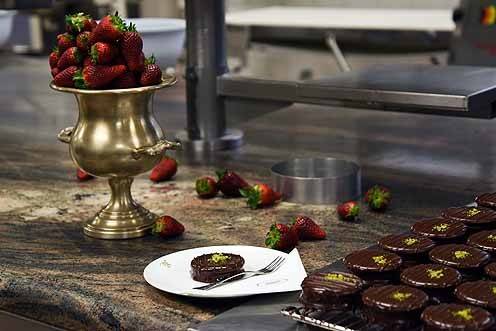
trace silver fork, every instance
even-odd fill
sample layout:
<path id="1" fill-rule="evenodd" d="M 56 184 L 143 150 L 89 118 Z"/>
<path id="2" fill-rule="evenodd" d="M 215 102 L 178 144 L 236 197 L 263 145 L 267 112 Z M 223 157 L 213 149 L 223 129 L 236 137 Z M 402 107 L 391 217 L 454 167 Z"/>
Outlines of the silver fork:
<path id="1" fill-rule="evenodd" d="M 193 288 L 195 289 L 202 290 L 206 291 L 226 284 L 227 283 L 231 283 L 237 281 L 247 279 L 256 276 L 268 274 L 273 272 L 280 268 L 281 265 L 285 262 L 285 258 L 279 256 L 272 261 L 266 266 L 258 270 L 254 271 L 245 271 L 227 278 L 223 280 L 202 286 Z M 241 276 L 245 276 L 239 279 L 234 279 Z"/>

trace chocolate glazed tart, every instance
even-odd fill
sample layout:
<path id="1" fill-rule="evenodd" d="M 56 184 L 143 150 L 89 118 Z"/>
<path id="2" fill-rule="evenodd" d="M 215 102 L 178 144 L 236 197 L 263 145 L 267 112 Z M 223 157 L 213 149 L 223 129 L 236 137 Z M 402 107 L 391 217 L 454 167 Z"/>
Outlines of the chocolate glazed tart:
<path id="1" fill-rule="evenodd" d="M 496 192 L 492 193 L 485 193 L 480 195 L 476 197 L 475 202 L 476 202 L 478 206 L 487 207 L 487 208 L 496 209 Z"/>
<path id="2" fill-rule="evenodd" d="M 496 211 L 488 208 L 482 207 L 454 207 L 446 209 L 442 212 L 442 216 L 449 219 L 456 221 L 460 221 L 467 225 L 469 231 L 471 232 L 494 228 L 496 227 Z"/>
<path id="3" fill-rule="evenodd" d="M 315 308 L 323 310 L 343 310 L 350 309 L 356 305 L 358 301 L 358 294 L 364 286 L 363 281 L 353 274 L 338 272 L 323 273 L 319 272 L 306 277 L 301 284 L 302 290 L 299 300 L 306 308 Z"/>
<path id="4" fill-rule="evenodd" d="M 442 304 L 428 307 L 422 313 L 421 318 L 424 323 L 424 331 L 442 331 L 446 330 L 475 331 L 486 331 L 493 330 L 495 323 L 493 316 L 487 311 L 481 308 L 468 305 L 452 304 Z"/>
<path id="5" fill-rule="evenodd" d="M 453 289 L 461 282 L 462 277 L 459 271 L 451 267 L 435 264 L 422 264 L 405 269 L 400 275 L 401 283 L 418 288 L 424 291 L 429 295 L 433 302 L 448 302 L 452 300 L 452 295 Z"/>
<path id="6" fill-rule="evenodd" d="M 347 268 L 355 274 L 359 276 L 365 282 L 367 286 L 377 284 L 386 284 L 398 277 L 397 272 L 402 263 L 401 257 L 396 254 L 378 249 L 363 249 L 365 250 L 356 251 L 346 256 L 344 262 Z"/>
<path id="7" fill-rule="evenodd" d="M 496 313 L 496 282 L 494 281 L 478 280 L 480 281 L 467 282 L 460 285 L 456 288 L 454 293 L 457 298 L 465 303 L 470 304 L 484 308 L 493 313 Z"/>
<path id="8" fill-rule="evenodd" d="M 490 277 L 491 279 L 496 280 L 496 262 L 492 262 L 484 267 L 484 271 L 486 275 Z"/>
<path id="9" fill-rule="evenodd" d="M 193 279 L 199 282 L 210 283 L 222 280 L 242 272 L 245 261 L 241 256 L 235 254 L 223 253 L 214 253 L 210 254 L 205 254 L 194 258 L 191 262 L 191 274 Z M 215 259 L 213 257 L 221 255 L 221 258 Z"/>
<path id="10" fill-rule="evenodd" d="M 368 289 L 362 293 L 363 309 L 364 314 L 368 322 L 372 324 L 377 324 L 383 326 L 385 331 L 396 330 L 411 330 L 419 324 L 419 317 L 422 310 L 428 303 L 428 297 L 426 293 L 418 289 L 402 285 L 387 285 L 385 286 L 375 286 Z"/>
<path id="11" fill-rule="evenodd" d="M 427 237 L 439 243 L 448 243 L 463 242 L 467 229 L 466 225 L 461 222 L 457 221 L 453 221 L 445 218 L 440 217 L 436 217 L 419 221 L 412 225 L 411 230 L 414 233 L 418 235 Z"/>
<path id="12" fill-rule="evenodd" d="M 468 244 L 483 250 L 487 252 L 491 255 L 494 261 L 496 254 L 496 230 L 489 230 L 485 231 L 481 231 L 473 234 L 468 238 L 467 243 Z"/>
<path id="13" fill-rule="evenodd" d="M 436 247 L 429 252 L 430 261 L 458 269 L 462 274 L 464 280 L 471 280 L 480 278 L 481 268 L 489 262 L 490 258 L 489 254 L 477 248 L 462 244 L 449 244 Z"/>
<path id="14" fill-rule="evenodd" d="M 403 261 L 403 267 L 425 261 L 427 260 L 427 254 L 435 245 L 434 241 L 425 237 L 412 234 L 401 234 L 397 235 L 389 235 L 379 240 L 378 245 L 385 250 L 393 252 L 399 255 Z"/>

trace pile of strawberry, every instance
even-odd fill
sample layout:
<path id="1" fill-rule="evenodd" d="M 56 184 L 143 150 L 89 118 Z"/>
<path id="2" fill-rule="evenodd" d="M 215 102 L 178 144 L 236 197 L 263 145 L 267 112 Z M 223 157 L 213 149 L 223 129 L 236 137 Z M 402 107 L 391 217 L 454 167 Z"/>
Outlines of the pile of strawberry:
<path id="1" fill-rule="evenodd" d="M 116 14 L 103 17 L 99 23 L 83 13 L 66 16 L 66 32 L 57 36 L 57 45 L 49 56 L 49 62 L 55 85 L 65 87 L 74 87 L 82 89 L 117 89 L 160 84 L 162 78 L 161 68 L 156 64 L 153 55 L 146 60 L 143 50 L 143 41 L 134 24 L 126 25 L 125 21 Z"/>

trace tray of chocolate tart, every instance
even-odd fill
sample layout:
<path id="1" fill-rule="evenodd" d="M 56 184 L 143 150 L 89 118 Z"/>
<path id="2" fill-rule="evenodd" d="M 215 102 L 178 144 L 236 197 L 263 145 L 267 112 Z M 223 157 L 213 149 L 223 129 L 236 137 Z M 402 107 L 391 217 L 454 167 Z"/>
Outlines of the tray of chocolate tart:
<path id="1" fill-rule="evenodd" d="M 374 330 L 391 331 L 410 330 L 417 331 L 468 330 L 496 331 L 496 192 L 477 196 L 475 205 L 449 208 L 441 212 L 439 216 L 419 220 L 411 226 L 410 232 L 384 236 L 372 247 L 352 252 L 344 258 L 321 270 L 306 277 L 301 284 L 302 290 L 299 297 L 300 307 L 287 307 L 280 312 L 293 320 L 327 330 L 338 331 L 353 331 Z"/>

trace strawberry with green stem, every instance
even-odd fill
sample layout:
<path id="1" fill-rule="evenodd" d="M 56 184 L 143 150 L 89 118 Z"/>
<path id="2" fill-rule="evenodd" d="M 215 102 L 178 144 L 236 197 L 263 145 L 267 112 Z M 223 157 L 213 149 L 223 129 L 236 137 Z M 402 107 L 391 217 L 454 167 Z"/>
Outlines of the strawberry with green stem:
<path id="1" fill-rule="evenodd" d="M 204 177 L 198 178 L 195 183 L 195 188 L 197 193 L 199 197 L 203 199 L 207 199 L 212 198 L 216 196 L 218 192 L 218 189 L 216 181 L 211 177 L 206 176 Z"/>
<path id="2" fill-rule="evenodd" d="M 165 238 L 177 237 L 182 234 L 186 230 L 182 224 L 172 217 L 167 215 L 165 215 L 158 218 L 154 224 L 152 230 L 152 234 L 158 236 Z"/>
<path id="3" fill-rule="evenodd" d="M 55 76 L 53 81 L 56 86 L 67 87 L 74 87 L 74 77 L 77 72 L 78 72 L 79 68 L 76 66 L 70 66 L 62 71 L 58 72 Z M 55 68 L 51 70 L 53 70 L 59 69 Z M 52 71 L 52 75 L 53 74 L 55 73 Z"/>
<path id="4" fill-rule="evenodd" d="M 144 60 L 144 55 L 142 51 L 143 47 L 143 41 L 140 34 L 138 33 L 134 24 L 130 23 L 128 27 L 126 32 L 123 33 L 122 39 L 120 43 L 120 49 L 123 56 L 130 71 L 135 72 L 139 72 L 143 71 L 145 63 Z"/>
<path id="5" fill-rule="evenodd" d="M 160 68 L 156 63 L 155 65 L 155 57 L 152 55 L 151 57 L 145 60 L 145 62 L 143 70 L 141 74 L 140 80 L 140 84 L 143 86 L 157 85 L 157 84 L 161 83 L 162 79 L 162 72 Z"/>
<path id="6" fill-rule="evenodd" d="M 265 245 L 270 248 L 278 250 L 287 252 L 293 249 L 298 243 L 298 236 L 295 230 L 291 226 L 291 228 L 284 224 L 277 223 L 272 225 L 271 226 L 269 231 L 266 235 L 265 241 Z"/>
<path id="7" fill-rule="evenodd" d="M 379 185 L 375 185 L 366 192 L 364 200 L 368 204 L 370 209 L 376 211 L 384 211 L 389 205 L 391 201 L 391 194 L 390 190 L 385 187 Z"/>
<path id="8" fill-rule="evenodd" d="M 220 191 L 227 197 L 240 197 L 241 195 L 240 189 L 248 189 L 250 186 L 242 177 L 233 171 L 226 169 L 221 171 L 216 171 L 218 178 L 217 184 Z"/>
<path id="9" fill-rule="evenodd" d="M 76 45 L 76 41 L 74 36 L 68 33 L 62 33 L 64 34 L 59 34 L 57 37 L 57 46 L 60 53 L 61 54 L 67 49 L 71 47 L 75 47 Z"/>
<path id="10" fill-rule="evenodd" d="M 74 83 L 75 87 L 82 89 L 96 89 L 103 88 L 111 83 L 115 79 L 124 73 L 127 69 L 125 65 L 89 65 L 78 71 L 74 76 Z"/>
<path id="11" fill-rule="evenodd" d="M 91 46 L 90 55 L 93 64 L 107 64 L 111 63 L 114 58 L 118 53 L 117 47 L 112 44 L 103 42 L 97 42 Z"/>
<path id="12" fill-rule="evenodd" d="M 359 204 L 355 201 L 349 201 L 344 203 L 337 206 L 337 212 L 339 216 L 342 220 L 348 221 L 352 221 L 354 220 L 358 217 L 360 210 Z"/>
<path id="13" fill-rule="evenodd" d="M 60 58 L 60 53 L 58 47 L 54 47 L 52 51 L 49 56 L 49 64 L 51 69 L 52 69 L 57 67 L 57 64 Z"/>
<path id="14" fill-rule="evenodd" d="M 160 162 L 153 168 L 149 178 L 151 180 L 154 182 L 159 182 L 171 179 L 177 172 L 178 166 L 177 161 L 173 158 L 166 156 L 164 156 Z"/>
<path id="15" fill-rule="evenodd" d="M 261 183 L 252 186 L 252 187 L 245 189 L 240 189 L 240 192 L 243 197 L 247 198 L 247 204 L 250 208 L 254 209 L 262 207 L 266 207 L 274 205 L 277 201 L 281 199 L 281 194 L 275 191 L 266 184 Z"/>
<path id="16" fill-rule="evenodd" d="M 96 27 L 93 29 L 90 42 L 93 44 L 99 41 L 106 42 L 114 42 L 121 39 L 124 32 L 128 29 L 125 23 L 120 16 L 116 13 L 115 15 L 108 15 L 102 18 Z"/>
<path id="17" fill-rule="evenodd" d="M 90 16 L 81 12 L 79 13 L 65 16 L 66 30 L 68 33 L 75 34 L 85 31 L 90 31 L 96 26 L 96 22 Z"/>
<path id="18" fill-rule="evenodd" d="M 76 45 L 81 52 L 85 53 L 89 51 L 90 47 L 90 42 L 91 32 L 89 31 L 84 31 L 80 33 L 79 33 L 76 38 Z"/>
<path id="19" fill-rule="evenodd" d="M 64 51 L 64 52 L 60 57 L 60 58 L 57 64 L 57 68 L 60 70 L 64 70 L 66 68 L 70 66 L 75 66 L 79 65 L 82 61 L 83 60 L 83 56 L 81 52 L 79 51 L 77 47 L 71 47 Z"/>
<path id="20" fill-rule="evenodd" d="M 309 217 L 305 216 L 297 216 L 293 221 L 291 226 L 295 231 L 297 233 L 300 240 L 321 240 L 326 238 L 326 232 L 316 223 Z"/>

